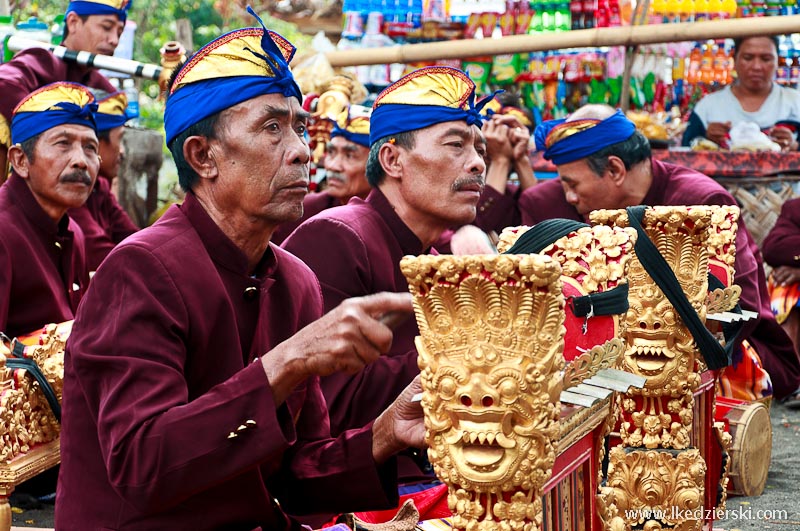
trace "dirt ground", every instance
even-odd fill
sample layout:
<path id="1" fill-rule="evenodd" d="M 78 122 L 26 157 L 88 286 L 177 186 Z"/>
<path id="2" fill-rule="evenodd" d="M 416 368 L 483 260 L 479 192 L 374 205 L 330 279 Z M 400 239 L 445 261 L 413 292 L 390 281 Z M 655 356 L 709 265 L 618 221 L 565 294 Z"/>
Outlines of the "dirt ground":
<path id="1" fill-rule="evenodd" d="M 773 404 L 771 409 L 772 439 L 772 458 L 765 492 L 760 497 L 736 497 L 728 499 L 727 510 L 728 517 L 715 523 L 713 531 L 800 531 L 800 410 L 791 410 L 779 404 Z M 54 526 L 54 508 L 52 504 L 44 503 L 39 508 L 23 510 L 17 507 L 13 508 L 13 526 L 18 527 L 29 527 L 50 528 Z"/>

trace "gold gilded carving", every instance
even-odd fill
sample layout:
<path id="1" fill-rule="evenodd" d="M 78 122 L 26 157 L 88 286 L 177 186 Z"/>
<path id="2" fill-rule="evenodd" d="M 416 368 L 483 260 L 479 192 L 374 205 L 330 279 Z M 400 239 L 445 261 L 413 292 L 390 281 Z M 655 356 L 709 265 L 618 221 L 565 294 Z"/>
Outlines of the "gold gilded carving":
<path id="1" fill-rule="evenodd" d="M 638 258 L 633 258 L 629 270 L 629 309 L 627 315 L 625 336 L 628 347 L 622 362 L 622 369 L 646 377 L 648 381 L 640 393 L 645 396 L 667 396 L 678 397 L 695 389 L 699 383 L 699 376 L 694 373 L 696 353 L 695 342 L 674 308 L 644 269 Z M 706 249 L 712 210 L 707 207 L 651 207 L 645 213 L 643 227 L 675 274 L 689 301 L 704 322 L 706 313 L 708 257 Z M 627 211 L 611 211 L 599 210 L 589 214 L 594 223 L 628 226 Z"/>
<path id="2" fill-rule="evenodd" d="M 454 514 L 453 524 L 456 529 L 483 531 L 496 530 L 500 519 L 505 529 L 524 531 L 538 529 L 541 524 L 541 489 L 551 475 L 559 429 L 563 334 L 563 297 L 561 293 L 561 267 L 551 258 L 537 255 L 498 255 L 490 256 L 434 256 L 404 257 L 400 264 L 414 298 L 415 313 L 421 334 L 416 340 L 419 357 L 429 458 L 438 477 L 449 486 L 448 505 Z"/>
<path id="3" fill-rule="evenodd" d="M 327 143 L 330 139 L 334 125 L 342 115 L 347 116 L 347 110 L 350 104 L 354 88 L 354 82 L 346 76 L 336 76 L 330 82 L 329 86 L 319 97 L 316 104 L 316 111 L 312 114 L 313 122 L 309 127 L 309 132 L 314 144 L 312 158 L 315 164 L 319 163 L 325 151 Z"/>
<path id="4" fill-rule="evenodd" d="M 703 523 L 703 507 L 705 463 L 697 449 L 676 452 L 667 450 L 634 450 L 626 452 L 621 446 L 610 449 L 607 488 L 603 491 L 606 505 L 613 504 L 627 524 L 639 529 L 679 529 L 685 531 L 700 531 Z"/>
<path id="5" fill-rule="evenodd" d="M 729 278 L 719 279 L 726 285 L 732 285 L 736 252 L 735 242 L 740 210 L 738 206 L 707 206 L 711 213 L 711 228 L 708 241 L 708 251 L 711 260 L 715 260 L 728 268 Z"/>
<path id="6" fill-rule="evenodd" d="M 625 350 L 625 344 L 623 340 L 619 338 L 615 338 L 600 345 L 595 346 L 589 351 L 567 363 L 563 375 L 563 385 L 564 389 L 576 386 L 585 380 L 597 374 L 600 370 L 615 367 Z"/>
<path id="7" fill-rule="evenodd" d="M 730 311 L 738 304 L 741 293 L 741 287 L 736 285 L 728 286 L 723 289 L 718 288 L 709 292 L 707 298 L 707 313 L 716 313 Z"/>
<path id="8" fill-rule="evenodd" d="M 680 449 L 689 447 L 692 418 L 693 397 L 691 393 L 687 393 L 680 397 L 668 399 L 661 397 L 642 397 L 620 396 L 622 404 L 623 417 L 620 423 L 620 436 L 626 445 L 634 447 L 657 448 L 662 447 Z"/>

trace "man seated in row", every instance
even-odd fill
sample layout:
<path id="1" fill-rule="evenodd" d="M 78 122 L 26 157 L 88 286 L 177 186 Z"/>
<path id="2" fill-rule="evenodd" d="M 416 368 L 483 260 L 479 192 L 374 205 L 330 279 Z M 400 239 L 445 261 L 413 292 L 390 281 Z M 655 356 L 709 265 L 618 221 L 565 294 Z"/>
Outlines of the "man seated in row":
<path id="1" fill-rule="evenodd" d="M 474 83 L 460 70 L 431 66 L 412 72 L 383 91 L 375 101 L 372 114 L 367 178 L 374 189 L 365 200 L 353 199 L 348 205 L 324 211 L 299 226 L 283 244 L 284 248 L 304 261 L 316 274 L 320 281 L 326 311 L 334 308 L 349 297 L 362 296 L 384 291 L 408 292 L 408 284 L 398 265 L 403 256 L 431 253 L 431 247 L 447 228 L 471 223 L 476 215 L 476 207 L 485 185 L 485 140 L 480 128 L 482 119 L 475 105 Z M 415 319 L 409 319 L 397 327 L 389 353 L 357 373 L 336 372 L 322 379 L 321 386 L 329 407 L 332 432 L 338 433 L 373 420 L 419 372 L 414 338 L 419 334 Z M 423 471 L 414 455 L 399 460 L 401 480 L 409 484 L 434 479 Z"/>
<path id="2" fill-rule="evenodd" d="M 93 91 L 98 97 L 98 109 L 95 116 L 99 145 L 100 169 L 95 185 L 83 207 L 69 210 L 69 214 L 78 224 L 84 233 L 86 249 L 86 263 L 90 272 L 96 271 L 102 261 L 114 246 L 138 230 L 111 192 L 112 181 L 117 177 L 124 152 L 122 141 L 125 130 L 124 124 L 130 118 L 126 111 L 127 99 L 124 93 L 103 94 Z"/>
<path id="3" fill-rule="evenodd" d="M 381 357 L 392 343 L 392 331 L 380 320 L 412 309 L 410 294 L 385 293 L 346 301 L 324 316 L 318 280 L 300 260 L 269 242 L 277 225 L 300 217 L 309 182 L 309 149 L 304 137 L 308 115 L 300 106 L 301 94 L 288 67 L 295 48 L 280 36 L 257 27 L 230 32 L 203 47 L 175 73 L 169 87 L 165 115 L 166 135 L 187 197 L 181 206 L 173 205 L 156 224 L 133 235 L 112 250 L 98 270 L 77 315 L 65 354 L 61 464 L 56 503 L 57 529 L 300 529 L 286 513 L 337 512 L 387 507 L 397 502 L 394 453 L 423 441 L 422 410 L 410 398 L 421 389 L 416 381 L 373 422 L 332 439 L 319 379 L 335 372 L 357 372 Z"/>
<path id="4" fill-rule="evenodd" d="M 88 89 L 78 84 L 62 82 L 45 86 L 26 97 L 14 111 L 11 126 L 12 144 L 8 152 L 12 168 L 11 176 L 0 188 L 0 330 L 10 337 L 28 334 L 49 323 L 57 323 L 72 319 L 89 281 L 85 260 L 83 233 L 67 214 L 69 210 L 81 207 L 89 196 L 95 183 L 100 165 L 93 113 L 96 108 L 94 97 Z"/>
<path id="5" fill-rule="evenodd" d="M 62 60 L 46 49 L 30 48 L 17 53 L 12 60 L 0 65 L 0 161 L 0 181 L 4 180 L 9 136 L 7 130 L 12 118 L 12 112 L 22 99 L 37 89 L 54 82 L 63 81 L 73 82 L 108 92 L 114 92 L 114 86 L 97 69 Z M 69 2 L 64 19 L 64 32 L 61 45 L 71 50 L 88 52 L 94 54 L 113 55 L 127 19 L 127 12 L 130 5 L 129 0 L 82 0 Z"/>
<path id="6" fill-rule="evenodd" d="M 619 209 L 637 205 L 737 205 L 730 193 L 712 179 L 694 170 L 651 159 L 649 142 L 622 113 L 606 105 L 586 105 L 565 119 L 546 122 L 535 129 L 536 146 L 558 169 L 559 179 L 541 183 L 523 192 L 520 202 L 524 224 L 531 225 L 550 218 L 564 218 L 583 221 L 590 211 L 598 209 Z M 721 382 L 723 394 L 737 398 L 756 400 L 773 395 L 780 399 L 797 399 L 800 386 L 800 360 L 790 340 L 777 323 L 771 311 L 758 247 L 740 218 L 736 238 L 735 283 L 742 288 L 740 303 L 743 309 L 757 312 L 760 318 L 745 322 L 739 338 L 746 341 L 735 351 L 733 367 L 726 369 Z"/>
<path id="7" fill-rule="evenodd" d="M 278 227 L 272 237 L 272 241 L 279 245 L 304 221 L 327 209 L 347 204 L 353 196 L 364 200 L 372 189 L 366 178 L 366 164 L 369 151 L 370 119 L 370 112 L 362 112 L 363 106 L 351 105 L 346 115 L 341 117 L 341 123 L 335 124 L 325 151 L 324 163 L 326 175 L 326 188 L 318 193 L 310 193 L 305 197 L 303 205 L 303 216 L 298 220 L 285 223 Z"/>

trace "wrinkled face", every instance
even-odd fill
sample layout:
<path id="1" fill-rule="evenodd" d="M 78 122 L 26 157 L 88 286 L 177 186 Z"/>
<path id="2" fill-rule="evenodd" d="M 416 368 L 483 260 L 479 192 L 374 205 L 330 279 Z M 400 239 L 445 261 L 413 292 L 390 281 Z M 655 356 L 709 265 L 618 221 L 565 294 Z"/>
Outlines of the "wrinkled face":
<path id="1" fill-rule="evenodd" d="M 325 164 L 327 184 L 326 190 L 330 195 L 339 199 L 344 204 L 352 197 L 357 196 L 363 198 L 367 196 L 371 188 L 366 178 L 366 164 L 369 153 L 369 149 L 356 143 L 352 142 L 341 136 L 337 136 L 331 139 L 327 146 L 325 157 Z"/>
<path id="2" fill-rule="evenodd" d="M 479 128 L 462 121 L 452 121 L 438 124 L 416 131 L 414 148 L 410 150 L 400 147 L 403 170 L 401 192 L 404 209 L 414 218 L 422 219 L 430 226 L 446 228 L 471 222 L 475 219 L 477 203 L 484 188 L 486 167 L 484 159 L 486 153 L 485 140 Z"/>
<path id="3" fill-rule="evenodd" d="M 735 68 L 740 84 L 747 89 L 754 92 L 768 90 L 772 83 L 777 67 L 777 51 L 772 40 L 765 37 L 753 37 L 742 41 L 735 58 Z"/>
<path id="4" fill-rule="evenodd" d="M 604 209 L 615 209 L 621 207 L 616 188 L 606 175 L 599 176 L 590 168 L 585 159 L 575 161 L 557 166 L 559 176 L 567 202 L 574 206 L 581 215 L 587 215 L 591 210 Z"/>
<path id="5" fill-rule="evenodd" d="M 110 179 L 114 178 L 118 175 L 121 162 L 124 155 L 124 149 L 122 141 L 125 132 L 124 125 L 111 130 L 107 138 L 100 140 L 99 145 L 99 153 L 101 160 L 100 169 L 100 173 Z"/>
<path id="6" fill-rule="evenodd" d="M 633 259 L 629 274 L 629 309 L 626 315 L 627 328 L 626 339 L 628 346 L 624 360 L 626 370 L 647 378 L 646 388 L 650 390 L 663 389 L 665 393 L 670 391 L 670 381 L 680 372 L 687 373 L 694 369 L 695 345 L 691 335 L 674 308 L 644 269 L 638 259 Z M 703 319 L 705 313 L 703 301 L 705 295 L 702 290 L 707 284 L 698 280 L 707 268 L 706 254 L 693 247 L 691 238 L 684 233 L 662 234 L 654 242 L 674 271 L 689 300 Z"/>
<path id="7" fill-rule="evenodd" d="M 73 12 L 68 15 L 66 22 L 69 28 L 68 38 L 69 48 L 97 54 L 113 55 L 125 26 L 116 15 L 89 15 L 84 22 L 78 15 Z"/>
<path id="8" fill-rule="evenodd" d="M 512 480 L 519 467 L 520 462 L 532 452 L 542 454 L 544 445 L 544 436 L 536 427 L 545 420 L 537 409 L 531 397 L 537 395 L 531 384 L 536 387 L 536 366 L 529 359 L 520 361 L 521 356 L 507 361 L 489 344 L 471 345 L 460 362 L 448 357 L 440 358 L 431 383 L 435 393 L 431 409 L 430 428 L 435 441 L 432 447 L 448 453 L 453 465 L 463 481 L 480 485 L 501 485 Z"/>
<path id="9" fill-rule="evenodd" d="M 216 138 L 209 139 L 209 155 L 214 159 L 219 173 L 213 198 L 223 213 L 274 224 L 299 218 L 303 211 L 302 201 L 308 191 L 310 151 L 304 137 L 308 116 L 295 98 L 287 98 L 280 94 L 267 94 L 246 101 L 224 110 L 217 127 Z"/>
<path id="10" fill-rule="evenodd" d="M 73 124 L 65 124 L 50 129 L 41 134 L 35 146 L 32 161 L 25 156 L 25 162 L 16 170 L 27 182 L 34 196 L 43 208 L 54 220 L 58 220 L 67 209 L 81 207 L 90 194 L 99 170 L 98 143 L 95 132 L 89 127 Z"/>

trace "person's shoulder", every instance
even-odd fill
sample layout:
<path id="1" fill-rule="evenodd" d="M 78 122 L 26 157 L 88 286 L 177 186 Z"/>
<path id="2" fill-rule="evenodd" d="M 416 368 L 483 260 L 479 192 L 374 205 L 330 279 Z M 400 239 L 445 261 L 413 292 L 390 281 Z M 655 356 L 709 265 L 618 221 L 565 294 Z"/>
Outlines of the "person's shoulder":
<path id="1" fill-rule="evenodd" d="M 659 161 L 653 161 L 661 166 L 667 180 L 665 204 L 690 204 L 686 201 L 694 201 L 694 204 L 736 204 L 735 200 L 728 190 L 712 178 L 698 171 L 688 167 Z"/>
<path id="2" fill-rule="evenodd" d="M 181 256 L 185 256 L 187 249 L 196 249 L 203 246 L 198 234 L 192 225 L 176 205 L 172 205 L 167 211 L 156 223 L 135 233 L 116 246 L 115 249 L 130 247 L 148 253 L 176 259 Z"/>

